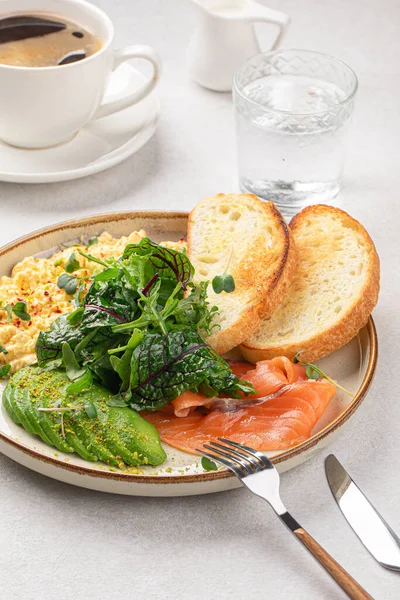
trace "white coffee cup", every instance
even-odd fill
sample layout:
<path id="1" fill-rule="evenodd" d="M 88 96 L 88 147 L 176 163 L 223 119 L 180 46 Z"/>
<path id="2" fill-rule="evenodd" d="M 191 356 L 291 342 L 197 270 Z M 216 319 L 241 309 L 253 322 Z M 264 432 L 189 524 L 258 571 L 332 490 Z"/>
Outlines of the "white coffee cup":
<path id="1" fill-rule="evenodd" d="M 40 148 L 47 147 L 68 141 L 86 124 L 91 120 L 106 116 L 135 104 L 147 96 L 157 84 L 161 73 L 161 62 L 155 50 L 149 46 L 136 45 L 117 50 L 113 50 L 114 27 L 108 16 L 100 9 L 84 0 L 0 0 L 0 18 L 16 13 L 25 14 L 35 14 L 39 12 L 45 12 L 65 18 L 86 28 L 102 40 L 103 46 L 98 52 L 80 61 L 60 66 L 36 68 L 4 65 L 0 63 L 0 140 L 19 147 L 32 148 Z M 153 68 L 152 77 L 139 89 L 113 101 L 101 103 L 111 72 L 123 62 L 133 58 L 140 58 L 149 61 Z"/>

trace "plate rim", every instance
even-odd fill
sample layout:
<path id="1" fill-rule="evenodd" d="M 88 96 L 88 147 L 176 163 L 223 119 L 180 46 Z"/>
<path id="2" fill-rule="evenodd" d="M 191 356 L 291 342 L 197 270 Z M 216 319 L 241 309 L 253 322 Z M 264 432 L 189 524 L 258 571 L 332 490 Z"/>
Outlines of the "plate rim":
<path id="1" fill-rule="evenodd" d="M 190 475 L 170 475 L 150 476 L 110 471 L 72 464 L 44 454 L 6 435 L 0 431 L 0 440 L 35 459 L 78 474 L 109 480 L 129 482 L 136 484 L 168 484 L 199 483 L 234 477 L 234 474 L 227 469 Z M 369 349 L 368 364 L 363 379 L 357 392 L 350 403 L 342 413 L 320 431 L 303 442 L 292 447 L 271 459 L 275 465 L 291 459 L 316 445 L 346 422 L 362 403 L 372 383 L 376 370 L 378 355 L 378 341 L 376 327 L 373 319 L 370 315 L 364 327 L 366 327 L 369 339 Z M 6 244 L 0 248 L 0 257 L 26 243 L 48 234 L 89 225 L 106 223 L 136 218 L 148 219 L 159 218 L 177 219 L 187 218 L 188 212 L 176 211 L 152 210 L 154 211 L 129 211 L 102 213 L 63 221 L 34 231 Z"/>

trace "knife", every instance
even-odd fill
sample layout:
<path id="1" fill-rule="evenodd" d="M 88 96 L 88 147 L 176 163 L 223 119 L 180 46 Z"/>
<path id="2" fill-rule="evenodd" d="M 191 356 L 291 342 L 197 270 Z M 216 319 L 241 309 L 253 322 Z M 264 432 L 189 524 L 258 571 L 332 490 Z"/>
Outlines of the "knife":
<path id="1" fill-rule="evenodd" d="M 325 467 L 327 479 L 334 497 L 342 512 L 350 525 L 366 548 L 383 567 L 400 572 L 400 539 L 376 510 L 352 479 L 335 456 L 331 454 L 326 458 Z"/>

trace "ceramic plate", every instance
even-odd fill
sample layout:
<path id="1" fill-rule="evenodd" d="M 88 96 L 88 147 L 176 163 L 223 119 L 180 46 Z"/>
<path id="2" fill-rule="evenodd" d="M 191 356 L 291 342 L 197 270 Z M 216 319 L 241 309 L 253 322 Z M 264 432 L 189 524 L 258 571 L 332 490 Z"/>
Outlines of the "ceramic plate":
<path id="1" fill-rule="evenodd" d="M 71 141 L 54 147 L 42 149 L 24 149 L 11 146 L 0 141 L 0 181 L 27 183 L 40 183 L 55 182 L 76 179 L 105 170 L 121 162 L 138 151 L 152 136 L 156 130 L 159 112 L 159 102 L 154 91 L 149 96 L 137 104 L 106 117 L 89 122 Z M 105 94 L 105 100 L 111 101 L 132 92 L 142 86 L 147 79 L 129 64 L 122 64 L 112 75 Z"/>
<path id="2" fill-rule="evenodd" d="M 110 468 L 103 464 L 86 462 L 77 456 L 56 451 L 12 422 L 2 407 L 0 413 L 0 451 L 17 462 L 40 473 L 65 482 L 88 488 L 108 492 L 141 496 L 176 496 L 209 493 L 232 489 L 241 485 L 227 470 L 204 473 L 197 457 L 166 447 L 169 459 L 159 468 L 143 468 L 143 474 L 131 474 Z M 351 416 L 362 402 L 371 383 L 376 366 L 377 354 L 377 339 L 374 325 L 371 318 L 360 334 L 347 345 L 319 362 L 320 366 L 354 394 L 353 398 L 340 393 L 333 399 L 307 441 L 287 450 L 269 453 L 280 472 L 293 468 L 314 455 L 333 440 L 349 421 Z M 66 222 L 40 230 L 7 245 L 0 250 L 0 274 L 9 274 L 15 263 L 30 255 L 48 256 L 55 252 L 60 244 L 97 235 L 106 230 L 115 237 L 143 228 L 154 241 L 176 240 L 185 235 L 187 219 L 186 213 L 146 212 L 131 212 L 100 215 Z"/>

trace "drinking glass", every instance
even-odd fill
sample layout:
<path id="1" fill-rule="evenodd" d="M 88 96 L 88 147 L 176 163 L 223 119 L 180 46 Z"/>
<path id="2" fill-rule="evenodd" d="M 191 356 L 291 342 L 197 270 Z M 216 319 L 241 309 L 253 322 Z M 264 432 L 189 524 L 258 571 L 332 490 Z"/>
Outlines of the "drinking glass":
<path id="1" fill-rule="evenodd" d="M 347 142 L 348 128 L 358 84 L 356 76 L 352 69 L 340 60 L 318 52 L 302 50 L 280 50 L 257 55 L 244 62 L 234 74 L 233 87 L 237 141 L 239 182 L 241 191 L 255 194 L 262 199 L 274 201 L 286 216 L 291 216 L 308 205 L 322 202 L 328 203 L 339 193 Z"/>

